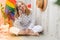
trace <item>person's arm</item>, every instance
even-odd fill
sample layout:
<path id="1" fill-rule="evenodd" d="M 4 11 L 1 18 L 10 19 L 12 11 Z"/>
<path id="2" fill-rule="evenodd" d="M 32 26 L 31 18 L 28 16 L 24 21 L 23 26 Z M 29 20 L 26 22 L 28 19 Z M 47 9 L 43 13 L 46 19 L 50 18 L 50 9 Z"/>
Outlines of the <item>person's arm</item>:
<path id="1" fill-rule="evenodd" d="M 19 29 L 20 25 L 20 23 L 21 19 L 15 18 L 15 20 L 13 24 L 13 27 L 10 28 L 10 32 L 11 34 L 15 34 L 18 35 L 20 31 L 20 27 Z"/>
<path id="2" fill-rule="evenodd" d="M 21 21 L 21 18 L 15 18 L 15 23 L 14 21 L 13 26 L 19 26 Z"/>

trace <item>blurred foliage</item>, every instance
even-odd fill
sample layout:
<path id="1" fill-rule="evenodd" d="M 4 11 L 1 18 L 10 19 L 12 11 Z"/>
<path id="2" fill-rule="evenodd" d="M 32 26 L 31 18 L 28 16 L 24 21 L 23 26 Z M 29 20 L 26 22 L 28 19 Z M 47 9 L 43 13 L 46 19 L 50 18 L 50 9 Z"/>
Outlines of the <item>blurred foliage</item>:
<path id="1" fill-rule="evenodd" d="M 0 8 L 2 15 L 4 18 L 5 20 L 7 17 L 5 13 L 3 5 L 0 3 Z"/>
<path id="2" fill-rule="evenodd" d="M 60 0 L 58 0 L 54 3 L 60 6 Z"/>

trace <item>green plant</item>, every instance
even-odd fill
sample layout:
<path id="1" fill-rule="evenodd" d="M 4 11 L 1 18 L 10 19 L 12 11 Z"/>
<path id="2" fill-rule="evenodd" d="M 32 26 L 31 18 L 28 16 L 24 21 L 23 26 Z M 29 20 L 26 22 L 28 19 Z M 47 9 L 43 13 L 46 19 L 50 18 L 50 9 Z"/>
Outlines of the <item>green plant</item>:
<path id="1" fill-rule="evenodd" d="M 58 0 L 54 3 L 60 6 L 60 0 Z"/>

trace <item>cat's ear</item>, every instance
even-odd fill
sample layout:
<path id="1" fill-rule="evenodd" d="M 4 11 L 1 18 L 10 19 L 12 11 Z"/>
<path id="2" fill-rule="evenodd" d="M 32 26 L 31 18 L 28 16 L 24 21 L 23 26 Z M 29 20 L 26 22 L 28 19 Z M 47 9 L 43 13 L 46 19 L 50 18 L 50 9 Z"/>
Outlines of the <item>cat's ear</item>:
<path id="1" fill-rule="evenodd" d="M 36 0 L 36 4 L 38 8 L 40 8 L 41 11 L 45 11 L 45 10 L 47 6 L 47 0 Z"/>

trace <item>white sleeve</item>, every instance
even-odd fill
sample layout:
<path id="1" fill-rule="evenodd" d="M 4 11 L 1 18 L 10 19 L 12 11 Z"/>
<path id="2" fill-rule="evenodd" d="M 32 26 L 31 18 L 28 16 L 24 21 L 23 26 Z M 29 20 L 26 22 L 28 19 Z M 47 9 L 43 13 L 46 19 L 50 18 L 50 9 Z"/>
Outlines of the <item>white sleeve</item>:
<path id="1" fill-rule="evenodd" d="M 14 27 L 16 27 L 20 25 L 21 19 L 17 18 L 19 19 L 16 18 L 14 23 L 13 24 Z"/>

